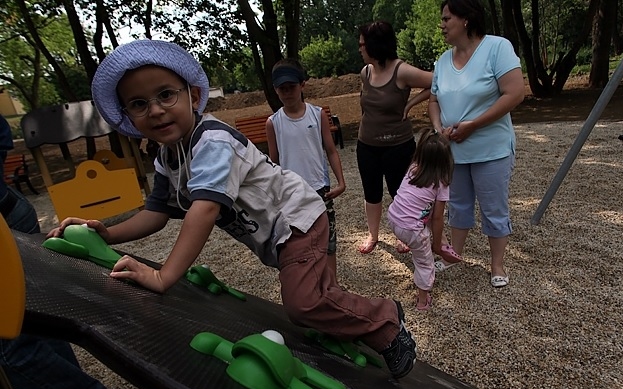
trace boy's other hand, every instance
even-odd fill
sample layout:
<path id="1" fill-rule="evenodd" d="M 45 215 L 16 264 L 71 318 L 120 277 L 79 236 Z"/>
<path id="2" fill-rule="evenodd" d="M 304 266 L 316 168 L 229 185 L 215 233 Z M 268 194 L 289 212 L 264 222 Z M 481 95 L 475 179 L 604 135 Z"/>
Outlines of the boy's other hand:
<path id="1" fill-rule="evenodd" d="M 159 293 L 164 293 L 165 289 L 159 271 L 144 264 L 127 255 L 126 255 L 117 261 L 109 275 L 110 277 L 122 280 L 131 280 L 146 288 Z"/>
<path id="2" fill-rule="evenodd" d="M 342 194 L 345 190 L 346 189 L 345 185 L 337 185 L 325 194 L 325 198 L 328 199 L 333 199 L 337 197 Z"/>
<path id="3" fill-rule="evenodd" d="M 107 229 L 104 224 L 97 220 L 89 220 L 78 218 L 70 217 L 65 219 L 60 223 L 59 227 L 55 228 L 48 232 L 46 238 L 58 237 L 58 238 L 62 237 L 65 228 L 70 225 L 80 224 L 92 228 L 108 243 L 109 233 Z"/>

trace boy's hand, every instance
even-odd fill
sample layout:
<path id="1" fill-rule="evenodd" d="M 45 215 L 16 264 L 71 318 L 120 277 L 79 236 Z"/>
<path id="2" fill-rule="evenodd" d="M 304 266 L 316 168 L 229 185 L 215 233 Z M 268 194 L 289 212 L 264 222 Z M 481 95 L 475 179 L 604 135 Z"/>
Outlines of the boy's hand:
<path id="1" fill-rule="evenodd" d="M 131 280 L 146 288 L 159 293 L 163 293 L 166 289 L 161 278 L 160 271 L 152 268 L 142 263 L 127 255 L 125 255 L 115 264 L 109 276 L 121 280 Z"/>
<path id="2" fill-rule="evenodd" d="M 346 189 L 345 185 L 337 185 L 328 192 L 325 194 L 325 198 L 328 199 L 333 199 L 337 197 L 342 194 L 345 190 Z"/>
<path id="3" fill-rule="evenodd" d="M 53 229 L 46 235 L 46 239 L 49 238 L 55 237 L 59 238 L 62 237 L 64 230 L 67 226 L 77 224 L 86 224 L 86 226 L 92 228 L 108 243 L 109 233 L 107 229 L 104 224 L 97 220 L 89 220 L 78 218 L 69 217 L 65 219 L 61 222 L 59 227 Z"/>

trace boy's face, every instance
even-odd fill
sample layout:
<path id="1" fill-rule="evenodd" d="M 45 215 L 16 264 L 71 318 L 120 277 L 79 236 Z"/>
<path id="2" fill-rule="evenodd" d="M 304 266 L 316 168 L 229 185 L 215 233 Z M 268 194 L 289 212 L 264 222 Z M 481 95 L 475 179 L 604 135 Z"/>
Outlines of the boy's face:
<path id="1" fill-rule="evenodd" d="M 184 80 L 171 70 L 157 66 L 146 66 L 127 72 L 118 83 L 117 90 L 122 106 L 126 108 L 124 112 L 130 119 L 134 125 L 145 137 L 167 145 L 173 144 L 191 133 L 194 128 L 195 120 L 193 111 L 197 108 L 200 98 L 199 88 L 191 86 L 189 98 L 189 90 Z M 135 112 L 146 106 L 147 112 L 142 112 L 142 116 Z M 162 103 L 161 105 L 155 98 L 159 99 Z"/>
<path id="2" fill-rule="evenodd" d="M 290 106 L 298 104 L 302 102 L 301 94 L 303 89 L 304 83 L 285 82 L 279 86 L 274 88 L 279 98 L 284 105 L 285 106 Z"/>

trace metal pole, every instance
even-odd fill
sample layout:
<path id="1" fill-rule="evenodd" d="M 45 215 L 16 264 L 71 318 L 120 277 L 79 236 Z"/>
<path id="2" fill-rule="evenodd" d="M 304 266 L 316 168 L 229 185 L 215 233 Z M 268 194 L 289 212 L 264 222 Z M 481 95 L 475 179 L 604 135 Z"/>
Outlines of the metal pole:
<path id="1" fill-rule="evenodd" d="M 560 167 L 531 220 L 532 225 L 538 224 L 541 218 L 558 189 L 567 173 L 577 156 L 609 101 L 623 78 L 623 58 L 597 100 L 575 141 L 565 158 Z"/>

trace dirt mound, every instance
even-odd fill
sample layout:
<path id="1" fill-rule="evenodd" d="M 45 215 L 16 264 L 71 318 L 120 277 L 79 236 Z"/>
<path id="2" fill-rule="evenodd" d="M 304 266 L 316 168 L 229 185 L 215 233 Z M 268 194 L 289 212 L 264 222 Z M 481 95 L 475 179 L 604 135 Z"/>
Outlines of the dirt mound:
<path id="1" fill-rule="evenodd" d="M 358 74 L 349 74 L 337 77 L 311 78 L 306 81 L 304 92 L 306 98 L 320 98 L 343 95 L 358 92 L 360 89 L 360 79 Z M 265 104 L 266 100 L 263 90 L 243 93 L 228 94 L 224 97 L 218 97 L 209 99 L 206 110 L 210 112 L 251 107 Z"/>
<path id="2" fill-rule="evenodd" d="M 358 92 L 360 91 L 361 80 L 358 74 L 350 74 L 337 77 L 329 77 L 317 79 L 313 78 L 310 79 L 306 82 L 304 91 L 306 98 L 320 98 L 343 95 Z"/>

